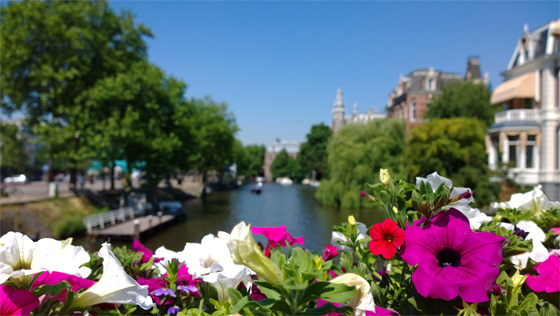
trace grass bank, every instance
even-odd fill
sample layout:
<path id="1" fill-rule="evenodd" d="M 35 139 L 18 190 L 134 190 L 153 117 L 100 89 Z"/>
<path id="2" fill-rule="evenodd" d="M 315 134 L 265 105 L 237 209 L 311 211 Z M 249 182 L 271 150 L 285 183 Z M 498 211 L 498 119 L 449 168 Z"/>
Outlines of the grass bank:
<path id="1" fill-rule="evenodd" d="M 41 238 L 47 237 L 60 239 L 78 235 L 84 232 L 85 228 L 82 223 L 82 219 L 87 216 L 108 210 L 96 207 L 85 198 L 81 197 L 71 197 L 69 198 L 60 198 L 23 204 L 3 206 L 0 210 L 0 232 L 2 235 L 9 231 L 17 231 L 25 234 L 29 236 L 35 236 Z"/>

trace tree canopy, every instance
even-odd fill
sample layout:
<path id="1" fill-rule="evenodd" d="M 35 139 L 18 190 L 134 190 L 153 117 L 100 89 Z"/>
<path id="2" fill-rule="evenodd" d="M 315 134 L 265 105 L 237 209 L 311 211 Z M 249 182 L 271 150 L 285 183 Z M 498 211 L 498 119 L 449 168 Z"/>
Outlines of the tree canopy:
<path id="1" fill-rule="evenodd" d="M 327 144 L 332 135 L 332 130 L 327 126 L 322 123 L 321 124 L 312 126 L 309 134 L 307 134 L 307 141 L 301 145 L 299 154 L 298 155 L 298 161 L 306 175 L 310 176 L 315 172 L 315 178 L 319 180 L 322 179 L 327 169 Z"/>
<path id="2" fill-rule="evenodd" d="M 0 123 L 0 132 L 1 136 L 0 145 L 0 151 L 1 167 L 3 171 L 6 170 L 8 175 L 18 172 L 22 172 L 28 165 L 28 156 L 25 150 L 25 140 L 16 125 L 5 123 Z M 6 175 L 3 172 L 2 175 Z"/>
<path id="3" fill-rule="evenodd" d="M 88 161 L 97 160 L 107 164 L 117 159 L 127 160 L 129 167 L 142 165 L 152 184 L 176 171 L 195 168 L 204 173 L 213 168 L 221 170 L 225 164 L 234 163 L 233 148 L 237 126 L 225 103 L 218 104 L 209 98 L 197 99 L 185 99 L 186 83 L 167 75 L 158 67 L 148 62 L 144 38 L 152 35 L 150 30 L 134 20 L 130 12 L 124 11 L 117 16 L 105 1 L 34 1 L 24 0 L 1 5 L 0 54 L 0 77 L 2 109 L 8 113 L 18 111 L 26 116 L 27 122 L 44 146 L 48 162 L 61 161 L 70 168 L 74 184 L 76 170 L 87 167 Z"/>
<path id="4" fill-rule="evenodd" d="M 286 177 L 298 180 L 302 178 L 301 168 L 295 159 L 290 156 L 284 148 L 276 156 L 270 167 L 273 178 Z"/>
<path id="5" fill-rule="evenodd" d="M 404 122 L 393 120 L 376 120 L 365 125 L 355 124 L 345 125 L 340 131 L 333 135 L 327 147 L 328 159 L 328 179 L 322 180 L 317 192 L 317 197 L 323 204 L 345 208 L 358 208 L 372 204 L 359 195 L 366 182 L 373 182 L 372 177 L 378 176 L 380 167 L 389 169 L 394 177 L 402 176 L 402 153 L 405 145 L 405 127 Z"/>
<path id="6" fill-rule="evenodd" d="M 412 129 L 404 151 L 404 159 L 409 180 L 414 182 L 414 177 L 419 176 L 424 177 L 435 171 L 442 176 L 449 178 L 455 183 L 460 183 L 462 187 L 468 187 L 481 194 L 474 199 L 480 206 L 490 202 L 494 193 L 489 184 L 488 180 L 490 175 L 488 171 L 484 139 L 485 139 L 486 128 L 485 124 L 476 119 L 470 118 L 452 118 L 450 119 L 434 119 L 426 123 L 419 125 Z"/>
<path id="7" fill-rule="evenodd" d="M 469 118 L 475 118 L 483 122 L 488 126 L 494 121 L 494 114 L 500 109 L 490 104 L 491 93 L 486 85 L 469 81 L 464 82 L 455 82 L 451 83 L 443 89 L 442 94 L 435 98 L 429 105 L 424 117 L 428 119 L 462 117 Z"/>
<path id="8" fill-rule="evenodd" d="M 266 149 L 265 145 L 250 145 L 243 147 L 243 145 L 239 142 L 238 148 L 236 154 L 236 159 L 238 171 L 238 175 L 244 175 L 250 177 L 263 176 L 264 174 L 263 165 L 264 167 L 264 160 Z"/>

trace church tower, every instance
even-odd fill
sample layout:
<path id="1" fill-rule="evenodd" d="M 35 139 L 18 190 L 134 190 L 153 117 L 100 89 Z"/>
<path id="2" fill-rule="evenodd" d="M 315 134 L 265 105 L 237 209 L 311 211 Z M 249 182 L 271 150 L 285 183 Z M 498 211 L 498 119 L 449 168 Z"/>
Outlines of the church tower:
<path id="1" fill-rule="evenodd" d="M 334 103 L 333 114 L 333 118 L 331 126 L 331 130 L 335 133 L 344 125 L 344 118 L 345 114 L 344 103 L 342 94 L 342 90 L 339 88 L 337 92 L 337 94 L 336 99 Z"/>

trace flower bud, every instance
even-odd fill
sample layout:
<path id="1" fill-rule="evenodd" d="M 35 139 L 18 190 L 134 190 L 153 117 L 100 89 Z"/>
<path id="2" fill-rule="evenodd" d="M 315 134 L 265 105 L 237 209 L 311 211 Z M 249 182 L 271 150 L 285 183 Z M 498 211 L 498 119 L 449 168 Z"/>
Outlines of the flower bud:
<path id="1" fill-rule="evenodd" d="M 391 178 L 389 173 L 388 169 L 380 169 L 380 181 L 387 187 L 391 186 L 392 184 Z"/>
<path id="2" fill-rule="evenodd" d="M 351 225 L 356 225 L 356 221 L 353 215 L 350 215 L 348 218 L 348 223 Z"/>

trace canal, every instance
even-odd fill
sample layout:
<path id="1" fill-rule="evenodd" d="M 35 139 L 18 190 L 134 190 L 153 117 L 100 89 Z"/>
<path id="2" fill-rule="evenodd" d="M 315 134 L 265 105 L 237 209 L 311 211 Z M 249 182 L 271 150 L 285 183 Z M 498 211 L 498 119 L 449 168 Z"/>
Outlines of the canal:
<path id="1" fill-rule="evenodd" d="M 211 233 L 217 235 L 218 230 L 229 232 L 240 220 L 258 227 L 285 225 L 289 233 L 295 237 L 304 236 L 304 248 L 312 250 L 322 251 L 330 241 L 333 226 L 338 225 L 347 220 L 349 215 L 353 215 L 357 220 L 369 226 L 380 221 L 384 218 L 381 212 L 372 209 L 354 210 L 343 210 L 323 206 L 313 197 L 317 189 L 297 184 L 289 186 L 284 186 L 274 183 L 265 183 L 262 188 L 262 192 L 259 196 L 250 192 L 250 185 L 245 185 L 235 190 L 214 192 L 208 195 L 205 200 L 196 199 L 188 200 L 183 203 L 183 209 L 187 215 L 187 219 L 141 242 L 153 251 L 163 245 L 168 249 L 176 251 L 183 250 L 186 242 L 192 242 L 199 243 L 204 236 Z M 266 244 L 266 239 L 261 235 L 255 235 L 255 239 Z"/>

